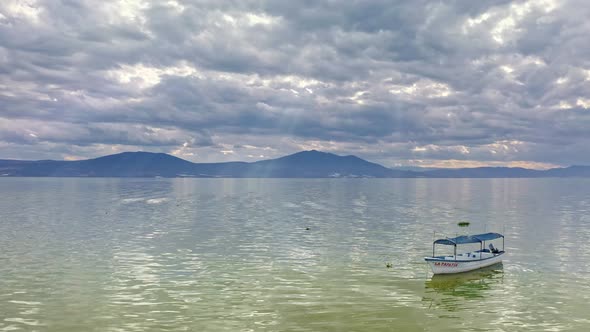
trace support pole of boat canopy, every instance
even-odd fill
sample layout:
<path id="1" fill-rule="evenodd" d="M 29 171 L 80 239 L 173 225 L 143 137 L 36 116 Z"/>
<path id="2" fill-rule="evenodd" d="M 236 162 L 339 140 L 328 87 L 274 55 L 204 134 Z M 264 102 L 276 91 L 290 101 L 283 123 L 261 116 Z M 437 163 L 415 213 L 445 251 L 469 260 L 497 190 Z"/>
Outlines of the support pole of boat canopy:
<path id="1" fill-rule="evenodd" d="M 454 244 L 454 256 L 456 262 L 457 259 L 457 246 L 458 245 Z"/>
<path id="2" fill-rule="evenodd" d="M 505 251 L 505 246 L 504 248 L 505 244 L 504 239 L 506 238 L 502 237 L 503 245 L 502 247 L 502 251 Z"/>
<path id="3" fill-rule="evenodd" d="M 433 252 L 432 257 L 435 257 L 435 244 L 433 241 Z"/>

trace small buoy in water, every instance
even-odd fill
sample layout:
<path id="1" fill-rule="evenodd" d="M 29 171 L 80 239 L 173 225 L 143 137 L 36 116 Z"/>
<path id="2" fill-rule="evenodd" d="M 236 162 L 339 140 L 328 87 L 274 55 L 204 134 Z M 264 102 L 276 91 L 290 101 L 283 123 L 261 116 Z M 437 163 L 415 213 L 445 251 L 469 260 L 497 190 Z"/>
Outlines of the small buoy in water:
<path id="1" fill-rule="evenodd" d="M 392 263 L 386 263 L 386 268 L 392 268 L 393 264 L 392 266 Z"/>
<path id="2" fill-rule="evenodd" d="M 464 221 L 463 222 L 459 222 L 457 225 L 460 227 L 466 227 L 470 225 L 470 222 Z"/>
<path id="3" fill-rule="evenodd" d="M 310 230 L 310 228 L 308 227 L 306 227 L 305 230 Z"/>

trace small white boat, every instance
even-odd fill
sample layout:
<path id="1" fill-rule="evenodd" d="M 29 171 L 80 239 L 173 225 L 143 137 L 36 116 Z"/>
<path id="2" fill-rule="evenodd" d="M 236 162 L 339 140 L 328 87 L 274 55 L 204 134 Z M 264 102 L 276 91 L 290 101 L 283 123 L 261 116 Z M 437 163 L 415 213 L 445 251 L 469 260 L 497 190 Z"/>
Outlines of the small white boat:
<path id="1" fill-rule="evenodd" d="M 425 261 L 429 264 L 434 274 L 450 274 L 470 271 L 489 266 L 501 262 L 502 258 L 505 253 L 504 248 L 504 235 L 497 233 L 483 233 L 485 234 L 467 235 L 451 238 L 439 239 L 433 242 L 433 253 L 431 257 L 425 257 Z M 437 244 L 444 245 L 454 245 L 454 254 L 447 256 L 435 256 L 435 248 Z M 471 244 L 473 243 L 479 243 L 481 249 L 469 252 L 457 254 L 457 245 L 466 244 Z M 486 246 L 486 241 L 493 240 L 502 238 L 502 249 L 496 249 L 491 242 L 488 249 Z"/>

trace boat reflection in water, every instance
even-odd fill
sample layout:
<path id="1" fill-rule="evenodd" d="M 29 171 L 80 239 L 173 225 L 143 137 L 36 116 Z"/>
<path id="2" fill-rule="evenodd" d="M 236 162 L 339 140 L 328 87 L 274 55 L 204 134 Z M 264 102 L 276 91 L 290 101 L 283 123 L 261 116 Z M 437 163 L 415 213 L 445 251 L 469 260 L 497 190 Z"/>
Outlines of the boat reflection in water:
<path id="1" fill-rule="evenodd" d="M 502 262 L 474 271 L 457 274 L 439 275 L 433 275 L 433 277 L 425 282 L 425 294 L 422 301 L 430 307 L 440 307 L 449 311 L 455 311 L 459 310 L 463 307 L 471 306 L 472 302 L 479 304 L 487 300 L 486 295 L 494 290 L 494 286 L 502 283 L 504 274 Z"/>

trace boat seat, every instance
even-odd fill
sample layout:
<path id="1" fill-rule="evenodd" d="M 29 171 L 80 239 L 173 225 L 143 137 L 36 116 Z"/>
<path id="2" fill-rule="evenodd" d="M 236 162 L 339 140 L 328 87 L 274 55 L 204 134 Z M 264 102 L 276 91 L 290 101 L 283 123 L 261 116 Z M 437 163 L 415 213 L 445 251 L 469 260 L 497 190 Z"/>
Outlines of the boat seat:
<path id="1" fill-rule="evenodd" d="M 499 253 L 499 250 L 493 246 L 494 245 L 490 243 L 489 246 L 490 252 L 495 253 Z"/>

